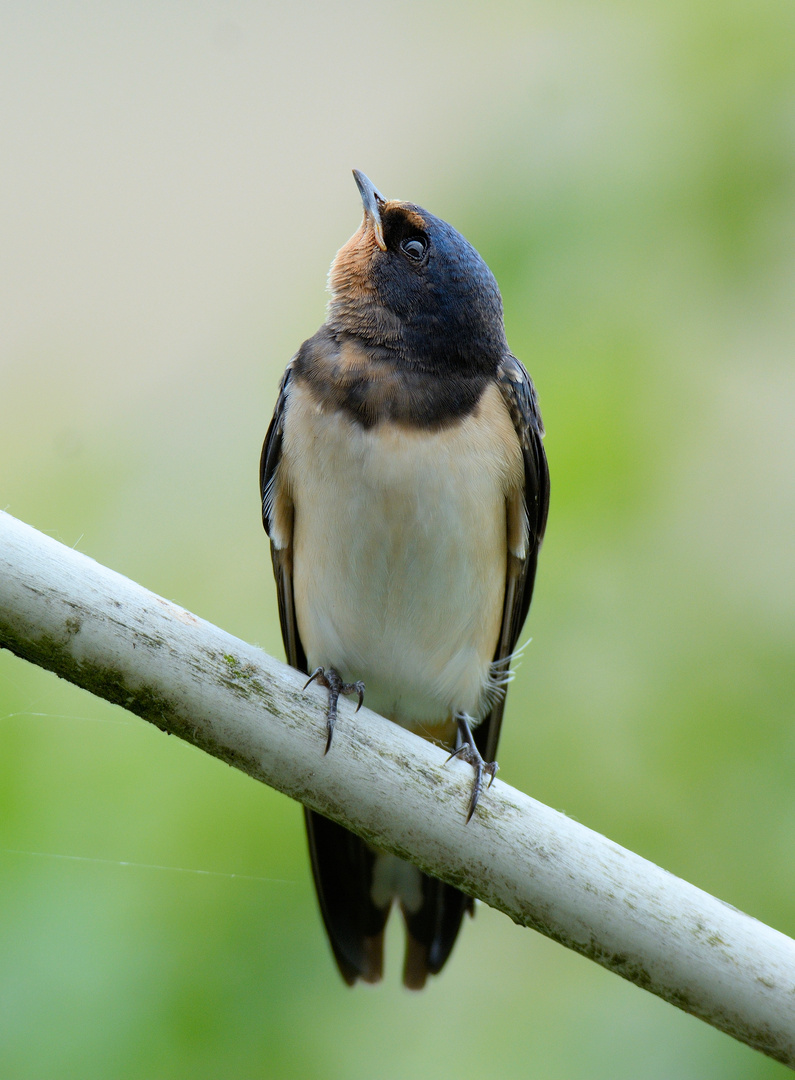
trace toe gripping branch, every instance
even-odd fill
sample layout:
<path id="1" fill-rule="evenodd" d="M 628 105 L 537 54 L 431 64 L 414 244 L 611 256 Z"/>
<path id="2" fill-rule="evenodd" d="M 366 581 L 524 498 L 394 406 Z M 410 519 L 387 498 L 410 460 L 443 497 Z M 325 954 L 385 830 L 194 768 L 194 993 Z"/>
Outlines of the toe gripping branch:
<path id="1" fill-rule="evenodd" d="M 344 682 L 338 672 L 333 668 L 317 667 L 310 675 L 304 686 L 304 690 L 314 681 L 327 688 L 329 692 L 329 696 L 327 712 L 327 740 L 324 753 L 328 753 L 332 743 L 335 724 L 337 717 L 337 708 L 340 695 L 350 695 L 356 693 L 358 698 L 357 713 L 363 704 L 365 685 L 362 681 L 350 683 Z"/>
<path id="2" fill-rule="evenodd" d="M 466 819 L 467 824 L 473 816 L 484 787 L 484 775 L 489 777 L 488 787 L 490 787 L 498 769 L 497 761 L 486 762 L 477 748 L 467 714 L 457 714 L 455 718 L 459 733 L 459 744 L 449 756 L 447 762 L 456 756 L 471 765 L 475 771 L 474 779 Z M 314 681 L 328 689 L 327 726 L 327 740 L 324 753 L 328 753 L 332 743 L 337 714 L 339 696 L 356 694 L 358 699 L 357 713 L 363 704 L 365 685 L 362 681 L 346 683 L 334 668 L 317 667 L 309 676 L 304 686 L 304 690 Z"/>
<path id="3" fill-rule="evenodd" d="M 480 753 L 476 745 L 469 722 L 469 718 L 464 714 L 458 714 L 455 718 L 458 726 L 460 742 L 456 749 L 451 753 L 447 760 L 458 757 L 470 764 L 475 769 L 475 774 L 471 796 L 465 823 L 470 821 L 474 813 L 483 789 L 483 780 L 484 774 L 489 776 L 488 788 L 490 787 L 498 769 L 497 761 L 486 762 Z"/>

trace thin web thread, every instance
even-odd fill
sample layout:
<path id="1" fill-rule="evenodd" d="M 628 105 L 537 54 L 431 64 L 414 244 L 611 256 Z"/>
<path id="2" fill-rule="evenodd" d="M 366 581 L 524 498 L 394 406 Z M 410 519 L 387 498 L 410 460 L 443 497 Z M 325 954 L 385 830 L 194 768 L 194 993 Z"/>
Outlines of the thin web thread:
<path id="1" fill-rule="evenodd" d="M 70 854 L 51 853 L 13 849 L 0 849 L 5 854 L 84 862 L 95 863 L 103 865 L 127 867 L 190 874 L 271 884 L 295 884 L 291 880 L 199 869 L 150 864 L 125 860 L 116 860 Z"/>

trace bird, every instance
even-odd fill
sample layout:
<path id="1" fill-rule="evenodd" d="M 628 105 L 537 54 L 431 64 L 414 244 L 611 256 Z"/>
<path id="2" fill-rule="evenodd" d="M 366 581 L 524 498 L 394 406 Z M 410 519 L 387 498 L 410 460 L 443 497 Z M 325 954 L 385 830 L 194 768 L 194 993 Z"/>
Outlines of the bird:
<path id="1" fill-rule="evenodd" d="M 494 760 L 517 641 L 528 613 L 548 511 L 549 475 L 542 439 L 544 432 L 533 382 L 506 342 L 501 293 L 484 259 L 455 228 L 414 203 L 386 199 L 363 172 L 353 169 L 364 210 L 360 227 L 338 252 L 329 271 L 327 320 L 293 355 L 282 378 L 260 461 L 263 524 L 270 541 L 282 635 L 288 663 L 328 689 L 326 753 L 332 752 L 339 695 L 354 695 L 374 710 L 472 764 L 472 794 L 462 813 L 470 820 L 498 768 Z M 471 897 L 366 842 L 331 820 L 305 808 L 309 850 L 319 905 L 337 967 L 346 983 L 376 983 L 382 978 L 384 928 L 392 906 L 400 907 L 407 932 L 402 983 L 417 991 L 446 964 L 465 915 L 475 913 Z"/>

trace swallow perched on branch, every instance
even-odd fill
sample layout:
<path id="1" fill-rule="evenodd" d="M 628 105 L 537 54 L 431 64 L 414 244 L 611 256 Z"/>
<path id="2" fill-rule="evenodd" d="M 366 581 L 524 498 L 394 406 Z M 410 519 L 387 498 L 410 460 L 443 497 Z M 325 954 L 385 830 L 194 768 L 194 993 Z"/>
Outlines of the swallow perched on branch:
<path id="1" fill-rule="evenodd" d="M 531 600 L 538 553 L 546 522 L 549 485 L 542 426 L 533 383 L 506 343 L 501 296 L 494 277 L 475 249 L 453 227 L 414 204 L 384 198 L 363 173 L 353 171 L 365 207 L 362 225 L 336 255 L 329 276 L 330 300 L 325 324 L 302 345 L 287 367 L 262 453 L 260 476 L 264 525 L 270 539 L 283 639 L 289 663 L 329 689 L 327 751 L 331 746 L 339 694 L 353 694 L 389 719 L 447 748 L 473 765 L 472 797 L 462 812 L 469 820 L 497 768 L 494 761 L 511 661 Z M 473 912 L 472 899 L 392 855 L 379 851 L 332 821 L 305 811 L 315 885 L 334 955 L 346 983 L 381 979 L 384 926 L 393 902 L 399 905 L 408 931 L 403 982 L 416 990 L 443 967 L 466 912 Z"/>

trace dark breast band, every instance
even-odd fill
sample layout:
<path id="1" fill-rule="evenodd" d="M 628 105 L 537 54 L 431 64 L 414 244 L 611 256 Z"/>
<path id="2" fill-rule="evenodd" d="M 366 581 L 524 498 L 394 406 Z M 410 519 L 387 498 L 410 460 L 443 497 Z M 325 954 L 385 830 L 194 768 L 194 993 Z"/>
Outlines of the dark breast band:
<path id="1" fill-rule="evenodd" d="M 364 427 L 369 428 L 384 420 L 420 429 L 440 429 L 451 425 L 475 411 L 482 394 L 490 380 L 490 375 L 482 371 L 457 371 L 454 360 L 442 370 L 403 358 L 392 349 L 369 346 L 350 336 L 339 336 L 325 326 L 303 344 L 293 362 L 293 377 L 306 382 L 318 404 L 326 411 L 340 410 Z"/>

